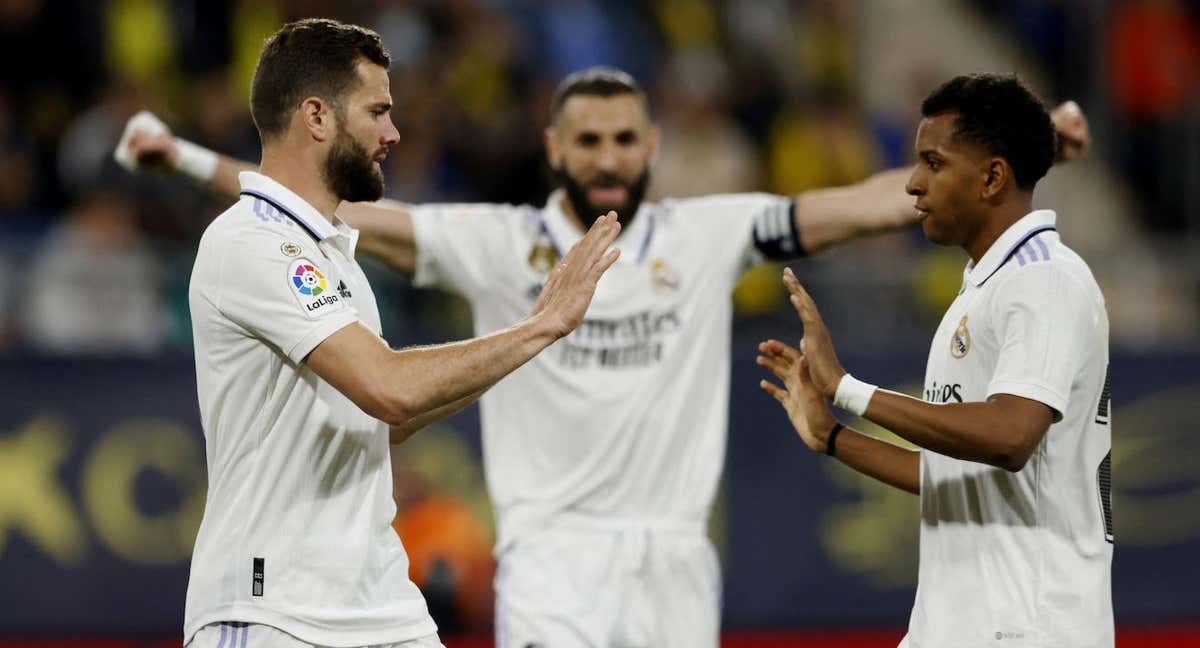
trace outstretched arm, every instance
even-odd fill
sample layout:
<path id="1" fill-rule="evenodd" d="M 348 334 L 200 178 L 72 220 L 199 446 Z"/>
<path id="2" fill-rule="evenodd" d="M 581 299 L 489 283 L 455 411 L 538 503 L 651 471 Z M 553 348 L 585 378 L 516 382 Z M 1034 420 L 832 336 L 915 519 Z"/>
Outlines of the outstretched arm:
<path id="1" fill-rule="evenodd" d="M 392 350 L 376 335 L 360 323 L 351 324 L 330 335 L 304 359 L 310 368 L 369 414 L 390 424 L 392 442 L 401 442 L 417 430 L 470 404 L 492 385 L 557 340 L 571 332 L 582 320 L 600 277 L 618 257 L 618 250 L 607 251 L 620 229 L 615 212 L 598 219 L 586 236 L 569 252 L 551 274 L 530 317 L 505 330 L 469 340 L 437 346 Z"/>
<path id="2" fill-rule="evenodd" d="M 805 191 L 795 196 L 795 225 L 805 252 L 811 254 L 863 236 L 902 228 L 915 224 L 919 219 L 911 197 L 906 194 L 905 185 L 913 170 L 906 167 L 878 173 L 857 184 L 847 186 Z M 1050 114 L 1058 135 L 1058 164 L 1084 156 L 1090 148 L 1091 138 L 1087 120 L 1076 103 L 1068 101 L 1055 108 Z"/>
<path id="3" fill-rule="evenodd" d="M 113 157 L 132 173 L 145 168 L 183 175 L 215 195 L 233 201 L 237 200 L 241 190 L 238 174 L 244 171 L 256 171 L 257 167 L 251 163 L 215 152 L 175 136 L 167 126 L 153 114 L 143 111 L 130 119 Z M 399 272 L 410 275 L 415 272 L 417 251 L 411 216 L 407 205 L 391 200 L 383 200 L 372 203 L 342 203 L 336 212 L 345 222 L 360 232 L 359 249 Z"/>

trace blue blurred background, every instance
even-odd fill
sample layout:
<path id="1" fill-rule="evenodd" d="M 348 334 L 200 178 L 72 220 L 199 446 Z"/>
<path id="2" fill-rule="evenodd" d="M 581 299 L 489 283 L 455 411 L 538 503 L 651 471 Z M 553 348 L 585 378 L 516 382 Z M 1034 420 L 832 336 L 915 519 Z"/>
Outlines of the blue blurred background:
<path id="1" fill-rule="evenodd" d="M 249 80 L 262 40 L 289 19 L 326 15 L 379 30 L 393 55 L 394 118 L 402 137 L 386 162 L 388 195 L 406 201 L 542 202 L 552 185 L 540 146 L 550 93 L 563 74 L 599 62 L 625 68 L 645 83 L 664 141 L 651 186 L 652 197 L 759 190 L 785 193 L 855 182 L 873 171 L 909 163 L 920 99 L 943 79 L 966 71 L 1018 72 L 1051 104 L 1074 98 L 1090 118 L 1096 147 L 1086 160 L 1054 169 L 1038 189 L 1037 206 L 1056 208 L 1064 240 L 1088 259 L 1106 296 L 1113 333 L 1115 604 L 1121 628 L 1200 626 L 1200 429 L 1192 414 L 1200 388 L 1200 2 L 1176 0 L 650 0 L 645 2 L 569 0 L 0 0 L 0 275 L 0 546 L 0 645 L 25 645 L 69 637 L 178 643 L 191 543 L 202 511 L 206 480 L 185 293 L 196 244 L 206 224 L 226 206 L 178 177 L 124 174 L 110 159 L 125 120 L 140 108 L 153 109 L 181 135 L 222 152 L 256 161 L 259 144 L 247 111 Z M 761 339 L 799 334 L 778 286 L 778 265 L 749 270 L 737 288 L 731 430 L 726 478 L 712 527 L 726 571 L 725 626 L 735 637 L 766 629 L 903 628 L 916 582 L 917 500 L 806 453 L 774 403 L 758 392 L 753 346 Z M 958 289 L 963 253 L 930 246 L 917 231 L 879 237 L 792 264 L 821 304 L 850 370 L 882 384 L 916 392 L 933 328 Z M 492 526 L 478 454 L 478 419 L 472 409 L 394 450 L 399 529 L 445 636 L 485 636 L 491 624 Z M 414 290 L 405 278 L 370 265 L 388 340 L 396 347 L 470 336 L 468 306 L 449 294 Z"/>

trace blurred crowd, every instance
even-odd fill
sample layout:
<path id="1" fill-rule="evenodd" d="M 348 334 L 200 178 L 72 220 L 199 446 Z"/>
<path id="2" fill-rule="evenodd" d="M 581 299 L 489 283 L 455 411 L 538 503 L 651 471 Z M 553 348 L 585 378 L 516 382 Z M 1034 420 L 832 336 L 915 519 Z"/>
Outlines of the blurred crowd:
<path id="1" fill-rule="evenodd" d="M 221 152 L 255 161 L 259 143 L 247 111 L 249 82 L 262 40 L 289 19 L 323 15 L 370 26 L 379 32 L 392 53 L 393 118 L 402 136 L 386 162 L 388 195 L 404 201 L 543 202 L 553 183 L 540 148 L 550 92 L 564 74 L 599 62 L 627 69 L 646 84 L 665 144 L 653 172 L 651 197 L 758 190 L 786 193 L 854 182 L 877 170 L 907 163 L 917 114 L 914 105 L 872 115 L 859 99 L 858 13 L 870 4 L 843 0 L 235 0 L 0 0 L 0 54 L 7 63 L 0 88 L 0 273 L 0 352 L 151 354 L 191 351 L 186 289 L 194 249 L 203 227 L 226 206 L 180 178 L 154 174 L 128 175 L 110 160 L 126 118 L 144 107 L 158 113 L 181 135 Z M 1042 62 L 1058 96 L 1091 97 L 1085 108 L 1119 127 L 1098 150 L 1136 194 L 1141 227 L 1174 235 L 1200 236 L 1200 199 L 1188 183 L 1200 166 L 1195 127 L 1200 80 L 1200 40 L 1195 3 L 1161 0 L 1098 3 L 974 0 L 971 9 L 993 21 Z M 923 340 L 957 286 L 961 258 L 940 256 L 914 231 L 868 243 L 849 263 L 815 262 L 809 272 L 838 322 L 840 286 L 871 285 L 882 310 L 897 313 L 882 323 L 847 314 L 841 326 Z M 406 280 L 375 267 L 373 274 L 389 341 L 403 345 L 469 335 L 470 319 L 461 302 L 442 294 L 412 290 Z M 783 317 L 777 272 L 769 268 L 748 274 L 735 297 L 742 316 Z M 1070 68 L 1087 52 L 1108 52 L 1105 76 L 1073 74 Z"/>

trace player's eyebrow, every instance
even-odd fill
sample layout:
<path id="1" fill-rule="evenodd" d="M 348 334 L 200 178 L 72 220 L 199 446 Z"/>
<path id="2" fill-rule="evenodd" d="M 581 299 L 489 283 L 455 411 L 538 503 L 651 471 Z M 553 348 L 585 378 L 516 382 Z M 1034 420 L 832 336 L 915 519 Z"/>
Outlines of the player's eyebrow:
<path id="1" fill-rule="evenodd" d="M 939 160 L 945 158 L 935 149 L 924 149 L 919 152 L 918 156 L 926 161 Z"/>
<path id="2" fill-rule="evenodd" d="M 393 106 L 392 102 L 385 101 L 381 101 L 370 105 L 368 110 L 375 111 L 381 111 L 385 112 L 390 111 Z"/>

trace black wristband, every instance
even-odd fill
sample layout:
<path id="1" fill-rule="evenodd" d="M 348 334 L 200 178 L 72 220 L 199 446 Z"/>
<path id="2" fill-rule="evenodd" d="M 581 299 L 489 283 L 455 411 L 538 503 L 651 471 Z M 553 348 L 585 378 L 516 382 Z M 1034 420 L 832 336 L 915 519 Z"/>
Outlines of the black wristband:
<path id="1" fill-rule="evenodd" d="M 836 440 L 838 433 L 845 427 L 839 422 L 836 421 L 828 436 L 827 441 L 827 447 L 825 453 L 832 457 L 836 456 Z"/>

